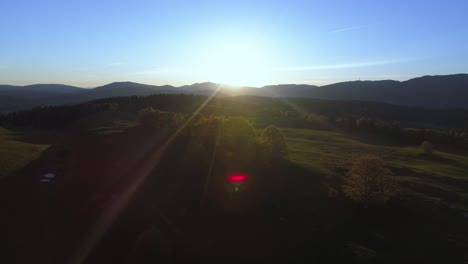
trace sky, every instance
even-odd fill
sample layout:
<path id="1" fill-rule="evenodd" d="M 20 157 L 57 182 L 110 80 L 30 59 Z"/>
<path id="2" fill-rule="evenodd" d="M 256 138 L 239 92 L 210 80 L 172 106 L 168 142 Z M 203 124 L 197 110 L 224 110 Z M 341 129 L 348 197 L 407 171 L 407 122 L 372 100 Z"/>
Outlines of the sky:
<path id="1" fill-rule="evenodd" d="M 93 87 L 117 81 L 130 81 L 156 85 L 169 84 L 176 86 L 208 81 L 237 85 L 260 86 L 269 84 L 294 83 L 321 85 L 350 80 L 380 80 L 385 79 L 404 80 L 424 75 L 468 73 L 468 1 L 432 0 L 389 0 L 265 1 L 245 0 L 227 1 L 154 1 L 107 1 L 87 0 L 49 1 L 1 0 L 0 8 L 0 84 L 24 85 L 38 83 L 60 83 L 85 87 Z"/>

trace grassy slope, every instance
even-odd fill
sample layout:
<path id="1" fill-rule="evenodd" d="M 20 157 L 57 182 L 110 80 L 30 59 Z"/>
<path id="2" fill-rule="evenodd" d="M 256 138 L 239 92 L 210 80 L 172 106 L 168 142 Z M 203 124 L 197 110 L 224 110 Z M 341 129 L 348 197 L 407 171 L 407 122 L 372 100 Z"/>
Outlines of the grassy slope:
<path id="1" fill-rule="evenodd" d="M 396 174 L 402 178 L 412 190 L 428 199 L 445 201 L 464 208 L 468 201 L 468 154 L 455 154 L 437 151 L 434 158 L 428 158 L 421 154 L 421 148 L 410 146 L 399 146 L 371 143 L 366 143 L 361 140 L 354 139 L 342 133 L 334 132 L 287 128 L 283 129 L 287 139 L 290 161 L 316 172 L 327 175 L 340 176 L 347 170 L 354 158 L 367 154 L 382 156 L 394 170 Z"/>
<path id="2" fill-rule="evenodd" d="M 45 151 L 49 147 L 48 145 L 40 144 L 29 143 L 22 140 L 19 134 L 6 129 L 0 126 L 0 179 L 1 179 L 25 167 L 29 163 L 34 160 L 40 157 L 43 151 Z"/>
<path id="3" fill-rule="evenodd" d="M 124 114 L 118 116 L 114 113 L 105 112 L 90 116 L 79 120 L 62 129 L 54 130 L 39 130 L 35 131 L 22 129 L 15 131 L 10 130 L 0 126 L 0 180 L 26 167 L 31 162 L 39 158 L 52 144 L 61 142 L 60 148 L 67 147 L 62 145 L 72 143 L 81 137 L 79 135 L 91 134 L 112 133 L 122 132 L 126 128 L 136 125 L 132 122 L 130 122 L 128 116 Z M 71 137 L 69 135 L 76 135 Z"/>

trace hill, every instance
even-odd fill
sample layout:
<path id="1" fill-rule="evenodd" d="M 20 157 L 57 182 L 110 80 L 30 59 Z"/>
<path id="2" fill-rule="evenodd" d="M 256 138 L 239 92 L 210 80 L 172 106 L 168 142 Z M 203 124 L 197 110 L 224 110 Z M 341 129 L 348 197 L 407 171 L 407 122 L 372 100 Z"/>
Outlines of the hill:
<path id="1" fill-rule="evenodd" d="M 456 74 L 458 75 L 434 76 L 425 76 L 401 82 L 393 81 L 362 81 L 346 82 L 328 85 L 320 87 L 309 92 L 309 94 L 304 94 L 305 97 L 311 97 L 327 99 L 353 100 L 374 101 L 403 105 L 418 106 L 437 108 L 448 107 L 468 107 L 468 74 Z"/>
<path id="2" fill-rule="evenodd" d="M 63 85 L 44 85 L 12 86 L 4 85 L 0 86 L 0 102 L 9 107 L 2 107 L 0 111 L 5 112 L 26 109 L 36 105 L 51 105 L 74 104 L 102 98 L 134 95 L 143 96 L 154 94 L 189 94 L 210 95 L 217 91 L 218 95 L 229 96 L 251 95 L 256 96 L 292 98 L 312 98 L 338 100 L 352 100 L 382 102 L 399 105 L 414 106 L 433 108 L 468 108 L 468 74 L 457 74 L 455 75 L 433 76 L 425 76 L 401 82 L 388 80 L 380 81 L 354 81 L 337 83 L 323 86 L 288 84 L 264 86 L 260 88 L 250 87 L 235 87 L 208 82 L 176 87 L 168 85 L 160 86 L 142 84 L 131 82 L 117 82 L 90 89 L 86 89 Z M 6 97 L 10 98 L 14 103 L 10 103 Z"/>
<path id="3" fill-rule="evenodd" d="M 27 95 L 26 91 L 32 96 L 37 96 L 42 93 L 47 95 L 47 93 L 54 94 L 70 94 L 82 91 L 84 90 L 84 88 L 80 88 L 73 86 L 58 84 L 36 84 L 34 85 L 19 86 L 5 85 L 0 85 L 0 92 L 3 94 L 7 94 L 24 93 Z"/>
<path id="4" fill-rule="evenodd" d="M 39 105 L 57 104 L 62 96 L 75 95 L 86 89 L 66 85 L 56 84 L 37 84 L 35 85 L 20 86 L 4 85 L 0 85 L 0 112 L 6 112 L 27 109 Z"/>
<path id="5" fill-rule="evenodd" d="M 56 99 L 55 104 L 62 104 L 79 103 L 101 98 L 111 97 L 128 96 L 135 95 L 140 96 L 144 96 L 152 94 L 171 93 L 175 90 L 174 87 L 166 85 L 167 86 L 158 86 L 148 85 L 130 82 L 116 82 L 91 89 L 87 89 L 82 91 L 78 94 L 71 96 L 65 96 L 54 98 Z"/>

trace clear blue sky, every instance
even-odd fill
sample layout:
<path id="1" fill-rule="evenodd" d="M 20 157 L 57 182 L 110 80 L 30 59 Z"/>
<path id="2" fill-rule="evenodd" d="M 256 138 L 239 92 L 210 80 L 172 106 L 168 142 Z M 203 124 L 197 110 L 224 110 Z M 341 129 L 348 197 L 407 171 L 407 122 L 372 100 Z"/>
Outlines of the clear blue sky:
<path id="1" fill-rule="evenodd" d="M 179 85 L 205 81 L 211 81 L 250 85 L 259 85 L 281 83 L 299 83 L 322 84 L 355 79 L 392 79 L 403 80 L 422 75 L 468 73 L 468 1 L 395 0 L 389 1 L 370 0 L 316 1 L 258 1 L 252 0 L 221 1 L 99 1 L 95 0 L 43 1 L 1 0 L 0 8 L 0 84 L 62 83 L 90 87 L 116 81 L 132 81 L 153 84 L 168 84 Z"/>

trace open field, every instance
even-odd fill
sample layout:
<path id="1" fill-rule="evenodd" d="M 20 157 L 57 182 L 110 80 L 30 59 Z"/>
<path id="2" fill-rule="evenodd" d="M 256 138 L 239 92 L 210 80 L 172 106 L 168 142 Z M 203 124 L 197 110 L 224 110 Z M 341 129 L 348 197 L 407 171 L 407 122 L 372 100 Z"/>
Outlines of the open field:
<path id="1" fill-rule="evenodd" d="M 435 151 L 434 157 L 428 157 L 422 154 L 421 148 L 414 146 L 397 146 L 380 141 L 368 143 L 339 132 L 284 128 L 283 131 L 286 135 L 289 154 L 289 159 L 294 163 L 307 168 L 314 172 L 328 176 L 342 176 L 349 168 L 354 159 L 360 156 L 370 154 L 382 157 L 400 178 L 412 191 L 425 196 L 425 198 L 449 203 L 465 209 L 468 201 L 468 155 L 464 153 L 452 153 Z"/>
<path id="2" fill-rule="evenodd" d="M 30 143 L 21 138 L 21 134 L 13 132 L 2 127 L 0 127 L 0 179 L 5 177 L 22 169 L 32 161 L 40 157 L 43 152 L 50 146 L 46 144 L 40 144 Z"/>

